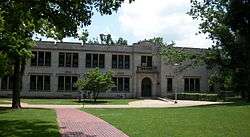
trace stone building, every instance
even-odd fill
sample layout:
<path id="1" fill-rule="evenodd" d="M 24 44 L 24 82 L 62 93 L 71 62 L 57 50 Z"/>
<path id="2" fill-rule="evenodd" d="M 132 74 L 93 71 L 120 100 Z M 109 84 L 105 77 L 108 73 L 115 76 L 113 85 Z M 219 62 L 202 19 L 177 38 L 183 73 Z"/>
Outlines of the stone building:
<path id="1" fill-rule="evenodd" d="M 122 46 L 92 45 L 76 43 L 71 43 L 37 42 L 37 46 L 33 50 L 34 57 L 28 61 L 23 78 L 21 96 L 38 97 L 58 97 L 65 98 L 78 96 L 79 90 L 73 86 L 74 82 L 89 70 L 94 68 L 99 67 L 101 71 L 105 72 L 109 70 L 113 71 L 113 79 L 117 85 L 112 90 L 105 93 L 101 93 L 100 96 L 105 97 L 121 98 L 154 97 L 164 96 L 177 92 L 207 91 L 209 89 L 208 84 L 208 71 L 205 66 L 200 66 L 197 68 L 189 68 L 179 74 L 175 74 L 176 66 L 168 65 L 164 59 L 159 56 L 159 46 L 144 41 L 128 46 Z M 11 96 L 12 82 L 11 77 L 3 77 L 0 81 L 0 96 Z M 202 52 L 204 49 L 198 49 L 186 48 L 186 50 Z"/>

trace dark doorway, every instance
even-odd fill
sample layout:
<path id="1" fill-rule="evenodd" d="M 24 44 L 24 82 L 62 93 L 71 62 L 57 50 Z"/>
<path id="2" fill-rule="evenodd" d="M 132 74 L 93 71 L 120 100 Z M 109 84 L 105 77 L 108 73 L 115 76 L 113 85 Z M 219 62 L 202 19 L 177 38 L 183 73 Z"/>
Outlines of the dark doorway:
<path id="1" fill-rule="evenodd" d="M 151 78 L 144 78 L 142 81 L 141 87 L 142 97 L 151 97 L 152 93 L 152 83 L 150 79 Z"/>

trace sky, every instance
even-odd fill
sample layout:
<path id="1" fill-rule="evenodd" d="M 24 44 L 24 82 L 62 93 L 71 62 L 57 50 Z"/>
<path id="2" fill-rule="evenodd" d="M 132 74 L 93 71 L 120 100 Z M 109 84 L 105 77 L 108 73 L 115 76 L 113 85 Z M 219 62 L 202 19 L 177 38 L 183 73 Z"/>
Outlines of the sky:
<path id="1" fill-rule="evenodd" d="M 199 30 L 198 21 L 192 19 L 192 17 L 186 14 L 190 9 L 190 0 L 136 0 L 130 4 L 127 2 L 123 3 L 121 7 L 117 12 L 110 15 L 101 16 L 101 15 L 97 13 L 93 16 L 92 20 L 92 24 L 84 29 L 88 30 L 90 39 L 97 37 L 102 33 L 105 34 L 111 34 L 113 39 L 118 39 L 116 38 L 121 37 L 128 40 L 128 44 L 132 44 L 138 42 L 138 41 L 155 37 L 163 37 L 165 41 L 169 42 L 173 41 L 177 44 L 175 45 L 181 47 L 206 48 L 211 47 L 212 42 L 206 38 L 204 34 L 196 34 Z M 66 38 L 62 41 L 69 42 L 80 42 L 76 39 L 70 38 Z M 51 39 L 43 38 L 43 40 L 53 40 Z"/>

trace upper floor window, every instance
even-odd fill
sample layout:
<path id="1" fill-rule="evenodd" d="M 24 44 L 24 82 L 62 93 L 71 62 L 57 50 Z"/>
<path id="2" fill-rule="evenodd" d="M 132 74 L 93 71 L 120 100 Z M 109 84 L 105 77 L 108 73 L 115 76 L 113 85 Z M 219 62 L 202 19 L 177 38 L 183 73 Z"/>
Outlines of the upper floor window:
<path id="1" fill-rule="evenodd" d="M 131 68 L 130 67 L 130 56 L 128 55 L 112 55 L 112 68 L 127 69 Z"/>
<path id="2" fill-rule="evenodd" d="M 46 91 L 50 90 L 50 76 L 48 75 L 30 75 L 30 90 L 39 91 Z"/>
<path id="3" fill-rule="evenodd" d="M 60 52 L 59 55 L 59 67 L 78 67 L 78 53 L 64 53 Z"/>
<path id="4" fill-rule="evenodd" d="M 78 76 L 59 76 L 58 79 L 58 90 L 65 91 L 65 90 L 68 91 L 77 90 L 77 89 L 74 85 L 76 82 L 78 78 L 76 77 Z"/>
<path id="5" fill-rule="evenodd" d="M 116 86 L 112 88 L 112 91 L 115 92 L 129 92 L 130 86 L 130 79 L 127 77 L 113 77 L 113 81 L 115 85 Z"/>
<path id="6" fill-rule="evenodd" d="M 4 76 L 3 78 L 2 76 L 1 83 L 1 90 L 12 90 L 13 88 L 13 76 Z"/>
<path id="7" fill-rule="evenodd" d="M 141 66 L 148 67 L 152 67 L 152 56 L 141 56 Z"/>
<path id="8" fill-rule="evenodd" d="M 86 68 L 96 68 L 94 67 L 104 68 L 105 64 L 105 55 L 103 54 L 93 54 L 87 53 L 86 56 Z"/>
<path id="9" fill-rule="evenodd" d="M 32 51 L 33 57 L 31 59 L 31 66 L 51 66 L 51 52 L 39 51 Z"/>
<path id="10" fill-rule="evenodd" d="M 184 91 L 190 91 L 188 92 L 193 91 L 200 91 L 200 78 L 185 78 L 184 81 Z"/>

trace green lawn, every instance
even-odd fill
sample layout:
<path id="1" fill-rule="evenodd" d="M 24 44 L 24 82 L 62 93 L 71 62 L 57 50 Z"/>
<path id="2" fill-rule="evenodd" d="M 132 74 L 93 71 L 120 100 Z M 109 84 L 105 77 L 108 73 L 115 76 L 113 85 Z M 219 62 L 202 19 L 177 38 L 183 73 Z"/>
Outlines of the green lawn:
<path id="1" fill-rule="evenodd" d="M 78 102 L 78 100 L 76 99 L 21 99 L 22 102 L 30 104 L 43 104 L 60 105 L 80 105 L 84 103 L 82 102 Z M 84 105 L 85 103 L 87 105 L 91 104 L 95 104 L 112 105 L 119 105 L 128 104 L 130 102 L 136 100 L 134 99 L 98 99 L 97 102 L 93 102 L 91 99 L 91 101 L 89 100 L 85 101 Z"/>
<path id="2" fill-rule="evenodd" d="M 250 104 L 229 104 L 227 105 L 201 106 L 202 107 L 175 108 L 144 109 L 84 109 L 85 111 L 93 114 L 105 120 L 126 133 L 131 137 L 250 137 Z"/>
<path id="3" fill-rule="evenodd" d="M 54 110 L 36 109 L 29 109 L 13 110 L 5 108 L 0 108 L 0 136 L 3 137 L 59 137 L 59 133 L 56 119 L 56 115 Z"/>

